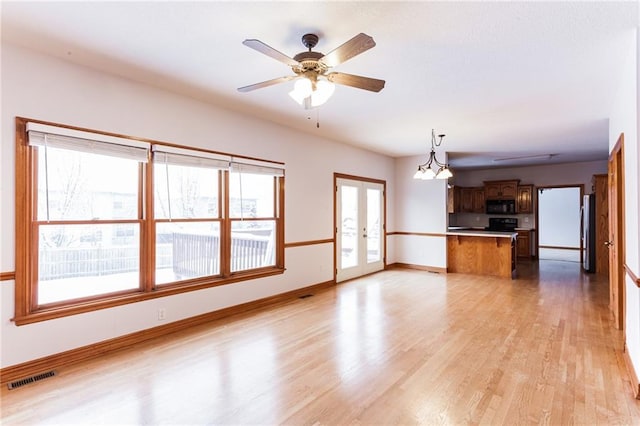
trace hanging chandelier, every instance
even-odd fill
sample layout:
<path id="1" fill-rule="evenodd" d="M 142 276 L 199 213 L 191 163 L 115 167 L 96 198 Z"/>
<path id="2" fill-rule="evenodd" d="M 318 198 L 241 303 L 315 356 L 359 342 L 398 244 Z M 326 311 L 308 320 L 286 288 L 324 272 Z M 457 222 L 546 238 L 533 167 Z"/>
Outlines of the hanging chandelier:
<path id="1" fill-rule="evenodd" d="M 431 179 L 447 179 L 453 176 L 447 164 L 438 161 L 435 154 L 435 147 L 439 147 L 442 143 L 445 134 L 438 135 L 439 141 L 436 141 L 436 137 L 434 129 L 432 129 L 431 150 L 428 161 L 418 166 L 418 169 L 414 175 L 414 179 L 430 180 Z"/>

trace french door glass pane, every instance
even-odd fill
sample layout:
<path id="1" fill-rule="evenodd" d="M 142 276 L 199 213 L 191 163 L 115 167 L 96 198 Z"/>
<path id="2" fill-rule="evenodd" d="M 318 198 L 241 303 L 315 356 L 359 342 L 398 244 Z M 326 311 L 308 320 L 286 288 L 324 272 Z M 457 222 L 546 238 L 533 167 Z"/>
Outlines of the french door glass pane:
<path id="1" fill-rule="evenodd" d="M 232 225 L 231 248 L 231 271 L 233 272 L 275 265 L 275 220 L 263 220 L 257 221 L 253 220 L 233 220 Z"/>
<path id="2" fill-rule="evenodd" d="M 136 219 L 138 215 L 138 197 L 139 163 L 133 160 L 62 149 L 38 147 L 37 194 L 38 206 L 38 220 L 87 220 Z"/>
<path id="3" fill-rule="evenodd" d="M 342 269 L 358 265 L 358 231 L 359 227 L 358 220 L 358 188 L 356 187 L 343 185 L 341 193 L 341 265 Z"/>
<path id="4" fill-rule="evenodd" d="M 156 284 L 164 284 L 182 280 L 220 274 L 220 222 L 172 222 L 170 223 L 157 223 L 156 230 Z"/>
<path id="5" fill-rule="evenodd" d="M 42 224 L 38 226 L 38 301 L 39 305 L 139 288 L 139 223 L 134 223 L 118 224 L 63 225 L 50 225 Z"/>
<path id="6" fill-rule="evenodd" d="M 380 208 L 381 202 L 380 198 L 381 194 L 379 189 L 367 189 L 367 263 L 378 262 L 381 258 L 381 245 L 380 243 L 381 227 Z"/>

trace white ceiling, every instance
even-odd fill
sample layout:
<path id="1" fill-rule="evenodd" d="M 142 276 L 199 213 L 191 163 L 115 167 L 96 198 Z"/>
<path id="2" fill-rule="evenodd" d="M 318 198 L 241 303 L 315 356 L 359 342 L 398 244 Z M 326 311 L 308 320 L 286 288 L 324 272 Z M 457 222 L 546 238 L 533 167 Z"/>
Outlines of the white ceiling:
<path id="1" fill-rule="evenodd" d="M 432 128 L 447 135 L 439 150 L 447 150 L 452 167 L 501 167 L 517 164 L 583 161 L 607 158 L 609 113 L 616 87 L 616 68 L 623 65 L 631 47 L 628 34 L 638 25 L 638 2 L 614 2 L 124 2 L 5 2 L 1 2 L 2 39 L 101 70 L 158 86 L 300 130 L 398 157 L 428 153 Z M 293 73 L 286 65 L 242 45 L 244 38 L 255 38 L 290 56 L 305 50 L 299 38 L 308 31 L 321 36 L 315 51 L 327 53 L 361 31 L 373 37 L 378 46 L 333 69 L 386 80 L 386 86 L 379 94 L 338 85 L 333 97 L 319 111 L 320 128 L 316 128 L 317 111 L 305 111 L 288 97 L 293 81 L 246 93 L 238 93 L 236 88 Z M 552 159 L 493 160 L 553 153 Z"/>

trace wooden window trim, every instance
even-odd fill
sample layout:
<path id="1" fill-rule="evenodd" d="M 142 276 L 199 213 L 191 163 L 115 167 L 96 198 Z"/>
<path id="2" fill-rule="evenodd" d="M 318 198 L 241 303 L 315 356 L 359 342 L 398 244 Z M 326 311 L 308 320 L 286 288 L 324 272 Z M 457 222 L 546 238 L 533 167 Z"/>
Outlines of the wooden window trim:
<path id="1" fill-rule="evenodd" d="M 36 208 L 33 188 L 37 178 L 36 173 L 37 169 L 35 150 L 29 146 L 26 128 L 28 122 L 32 122 L 120 137 L 126 136 L 20 117 L 15 118 L 15 148 L 16 204 L 15 227 L 16 232 L 15 313 L 12 321 L 17 325 L 24 325 L 168 296 L 277 275 L 284 273 L 284 177 L 275 177 L 274 188 L 277 196 L 274 202 L 277 206 L 274 218 L 251 218 L 251 220 L 274 220 L 276 228 L 276 265 L 230 273 L 230 256 L 222 255 L 221 275 L 202 277 L 155 286 L 155 228 L 157 223 L 166 221 L 162 219 L 154 219 L 153 176 L 153 162 L 149 161 L 144 167 L 140 166 L 138 219 L 99 221 L 106 223 L 140 223 L 140 284 L 139 289 L 54 303 L 37 307 L 37 254 L 31 253 L 31 247 L 37 247 L 37 227 Z M 231 243 L 231 224 L 233 219 L 229 217 L 229 203 L 224 201 L 229 194 L 228 171 L 223 171 L 224 178 L 218 180 L 218 218 L 179 219 L 173 220 L 188 222 L 211 221 L 221 222 L 221 249 L 229 254 Z M 154 144 L 171 146 L 225 155 L 229 154 L 137 138 Z M 49 224 L 84 224 L 96 221 L 50 221 Z M 234 155 L 235 158 L 265 161 L 257 158 Z"/>

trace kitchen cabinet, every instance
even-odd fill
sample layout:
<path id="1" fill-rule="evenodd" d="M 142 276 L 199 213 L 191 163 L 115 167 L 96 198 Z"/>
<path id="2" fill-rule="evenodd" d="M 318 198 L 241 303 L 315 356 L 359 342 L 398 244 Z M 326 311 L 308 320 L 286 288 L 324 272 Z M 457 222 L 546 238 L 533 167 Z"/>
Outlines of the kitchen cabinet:
<path id="1" fill-rule="evenodd" d="M 533 213 L 533 185 L 519 185 L 517 188 L 516 209 L 516 212 L 522 214 L 529 214 Z"/>
<path id="2" fill-rule="evenodd" d="M 515 200 L 517 195 L 518 180 L 510 180 L 508 181 L 485 181 L 484 191 L 485 193 L 485 198 L 488 200 Z"/>
<path id="3" fill-rule="evenodd" d="M 515 241 L 515 234 L 482 232 L 477 233 L 465 231 L 447 232 L 447 272 L 514 278 L 516 276 Z"/>
<path id="4" fill-rule="evenodd" d="M 461 208 L 461 187 L 457 186 L 452 186 L 448 188 L 447 196 L 448 194 L 447 203 L 447 209 L 448 213 L 456 213 L 460 212 Z"/>
<path id="5" fill-rule="evenodd" d="M 473 213 L 485 213 L 486 208 L 485 207 L 485 192 L 484 187 L 477 187 L 473 189 Z"/>
<path id="6" fill-rule="evenodd" d="M 473 212 L 473 188 L 468 188 L 461 188 L 461 195 L 460 212 Z"/>
<path id="7" fill-rule="evenodd" d="M 516 250 L 518 258 L 532 258 L 531 243 L 531 231 L 527 230 L 518 230 L 517 235 L 516 244 L 517 248 Z"/>
<path id="8" fill-rule="evenodd" d="M 485 202 L 484 187 L 459 187 L 459 207 L 456 211 L 454 205 L 454 212 L 471 213 L 485 213 Z"/>

